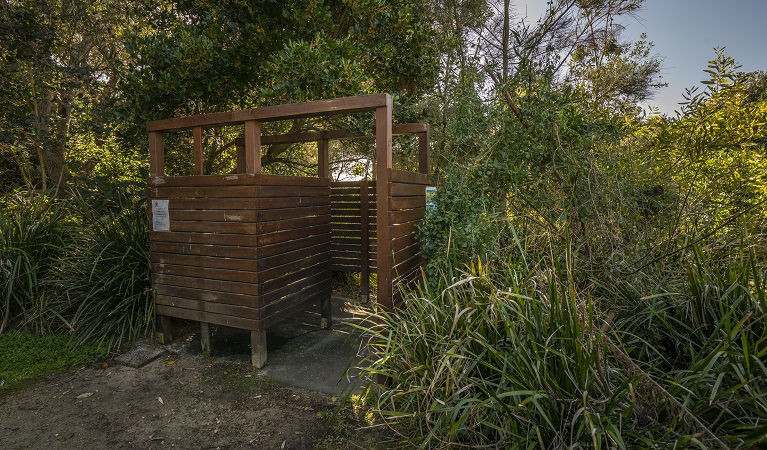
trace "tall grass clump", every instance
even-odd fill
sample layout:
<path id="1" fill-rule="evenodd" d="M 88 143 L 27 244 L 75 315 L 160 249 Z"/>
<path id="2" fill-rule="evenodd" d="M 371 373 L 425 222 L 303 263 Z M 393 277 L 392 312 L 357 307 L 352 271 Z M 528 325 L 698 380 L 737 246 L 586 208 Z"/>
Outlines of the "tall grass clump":
<path id="1" fill-rule="evenodd" d="M 98 211 L 80 197 L 76 202 L 83 225 L 74 248 L 67 260 L 63 261 L 62 276 L 56 283 L 60 293 L 58 305 L 63 315 L 67 316 L 79 342 L 96 342 L 111 348 L 144 335 L 152 328 L 153 306 L 150 289 L 146 199 L 127 197 L 119 207 Z"/>
<path id="2" fill-rule="evenodd" d="M 373 328 L 372 344 L 376 350 L 364 371 L 369 375 L 387 377 L 391 385 L 380 387 L 377 409 L 387 423 L 405 436 L 408 444 L 432 448 L 453 447 L 538 448 L 627 448 L 622 429 L 634 420 L 626 376 L 607 364 L 608 347 L 602 322 L 591 301 L 578 295 L 563 265 L 535 274 L 508 266 L 500 272 L 490 273 L 479 265 L 459 279 L 446 274 L 439 276 L 435 288 L 426 283 L 420 293 L 408 295 L 403 309 L 380 312 L 374 319 L 381 324 Z"/>
<path id="3" fill-rule="evenodd" d="M 13 323 L 30 327 L 40 333 L 48 332 L 55 315 L 50 305 L 50 296 L 46 286 L 47 281 L 57 269 L 66 252 L 71 234 L 71 222 L 68 214 L 65 200 L 59 200 L 40 194 L 31 194 L 19 192 L 5 197 L 0 204 L 0 289 L 2 296 L 0 300 L 0 335 Z"/>

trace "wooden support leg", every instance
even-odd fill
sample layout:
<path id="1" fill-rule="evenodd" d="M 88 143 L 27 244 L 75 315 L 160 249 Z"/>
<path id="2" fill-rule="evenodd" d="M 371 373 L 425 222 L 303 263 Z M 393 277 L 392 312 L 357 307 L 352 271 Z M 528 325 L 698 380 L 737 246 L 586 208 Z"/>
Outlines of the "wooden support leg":
<path id="1" fill-rule="evenodd" d="M 326 329 L 330 328 L 332 324 L 332 306 L 331 297 L 329 296 L 321 300 L 320 308 L 321 312 L 321 328 Z"/>
<path id="2" fill-rule="evenodd" d="M 252 365 L 259 369 L 265 365 L 267 360 L 267 349 L 266 330 L 255 331 L 255 330 L 251 332 L 252 360 Z"/>
<path id="3" fill-rule="evenodd" d="M 156 320 L 156 338 L 158 343 L 163 345 L 167 344 L 171 342 L 173 338 L 173 334 L 171 318 L 167 316 L 161 315 L 157 315 Z"/>
<path id="4" fill-rule="evenodd" d="M 210 328 L 208 322 L 200 322 L 201 328 L 201 346 L 203 354 L 210 355 L 211 351 Z"/>

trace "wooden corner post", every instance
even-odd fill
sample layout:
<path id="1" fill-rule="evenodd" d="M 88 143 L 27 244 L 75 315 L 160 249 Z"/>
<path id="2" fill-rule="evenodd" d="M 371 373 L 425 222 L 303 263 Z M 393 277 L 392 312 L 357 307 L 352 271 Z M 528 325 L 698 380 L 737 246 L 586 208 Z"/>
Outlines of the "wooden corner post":
<path id="1" fill-rule="evenodd" d="M 150 176 L 164 176 L 164 137 L 162 132 L 157 131 L 149 132 L 149 144 L 150 166 Z"/>
<path id="2" fill-rule="evenodd" d="M 418 134 L 419 162 L 419 173 L 430 174 L 430 162 L 429 147 L 430 135 L 428 125 L 425 131 Z"/>
<path id="3" fill-rule="evenodd" d="M 254 174 L 261 173 L 261 122 L 254 120 L 250 120 L 244 122 L 245 134 L 245 173 L 250 174 Z"/>
<path id="4" fill-rule="evenodd" d="M 391 247 L 389 227 L 389 172 L 392 167 L 392 97 L 386 94 L 385 106 L 376 107 L 375 129 L 376 133 L 376 203 L 377 249 L 376 253 L 377 269 L 377 302 L 385 308 L 393 308 L 390 266 Z"/>

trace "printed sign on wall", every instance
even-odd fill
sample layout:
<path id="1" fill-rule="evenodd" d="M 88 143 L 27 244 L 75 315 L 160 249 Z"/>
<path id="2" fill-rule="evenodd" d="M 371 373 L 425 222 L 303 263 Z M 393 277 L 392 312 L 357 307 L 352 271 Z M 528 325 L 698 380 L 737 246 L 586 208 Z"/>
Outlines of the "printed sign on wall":
<path id="1" fill-rule="evenodd" d="M 166 200 L 152 200 L 152 231 L 170 231 L 169 204 L 169 200 L 165 199 Z"/>

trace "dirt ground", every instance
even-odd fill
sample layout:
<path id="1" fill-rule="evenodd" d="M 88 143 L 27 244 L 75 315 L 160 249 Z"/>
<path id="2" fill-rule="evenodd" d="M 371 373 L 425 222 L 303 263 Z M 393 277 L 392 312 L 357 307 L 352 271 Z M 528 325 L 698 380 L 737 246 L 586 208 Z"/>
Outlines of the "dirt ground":
<path id="1" fill-rule="evenodd" d="M 139 369 L 102 363 L 36 382 L 8 394 L 0 395 L 0 446 L 4 449 L 57 449 L 62 448 L 113 449 L 117 448 L 138 449 L 174 448 L 193 449 L 237 449 L 242 448 L 275 449 L 388 448 L 380 427 L 366 428 L 367 424 L 353 415 L 352 406 L 338 407 L 344 399 L 300 389 L 281 386 L 259 377 L 249 365 L 224 361 L 198 355 L 168 354 Z"/>

